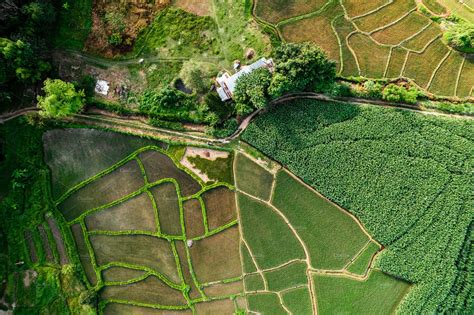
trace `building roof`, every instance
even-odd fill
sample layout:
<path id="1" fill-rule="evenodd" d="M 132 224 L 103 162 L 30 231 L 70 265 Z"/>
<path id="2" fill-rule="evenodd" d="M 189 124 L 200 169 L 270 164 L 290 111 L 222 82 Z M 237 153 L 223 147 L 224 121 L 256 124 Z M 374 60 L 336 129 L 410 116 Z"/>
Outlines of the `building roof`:
<path id="1" fill-rule="evenodd" d="M 272 69 L 273 67 L 273 61 L 270 57 L 269 59 L 265 58 L 261 58 L 252 64 L 247 66 L 243 66 L 241 70 L 231 76 L 227 73 L 225 73 L 221 76 L 216 79 L 217 83 L 221 86 L 217 88 L 217 91 L 222 100 L 225 101 L 231 99 L 236 86 L 237 81 L 242 75 L 250 73 L 259 68 L 266 67 Z"/>

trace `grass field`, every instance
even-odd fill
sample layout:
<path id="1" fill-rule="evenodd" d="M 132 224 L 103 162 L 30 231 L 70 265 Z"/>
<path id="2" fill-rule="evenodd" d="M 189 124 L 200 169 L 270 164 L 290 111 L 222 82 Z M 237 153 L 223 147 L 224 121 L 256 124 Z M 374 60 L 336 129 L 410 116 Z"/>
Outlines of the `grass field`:
<path id="1" fill-rule="evenodd" d="M 270 314 L 274 315 L 287 314 L 287 313 L 281 305 L 279 299 L 277 295 L 272 293 L 260 293 L 258 294 L 251 294 L 247 296 L 249 308 L 250 311 L 256 312 L 262 314 Z"/>
<path id="2" fill-rule="evenodd" d="M 273 271 L 269 271 L 264 274 L 268 284 L 268 290 L 278 292 L 282 290 L 292 288 L 298 286 L 306 285 L 308 280 L 306 274 L 307 266 L 305 262 L 296 262 L 282 268 Z"/>
<path id="3" fill-rule="evenodd" d="M 433 13 L 437 15 L 442 15 L 447 13 L 447 8 L 440 4 L 440 1 L 436 0 L 423 0 L 422 3 Z"/>
<path id="4" fill-rule="evenodd" d="M 464 59 L 455 53 L 451 53 L 447 59 L 443 62 L 441 66 L 436 73 L 431 83 L 430 88 L 435 94 L 440 95 L 450 96 L 455 95 L 455 91 L 454 87 L 450 84 L 446 82 L 446 78 L 456 78 Z"/>
<path id="5" fill-rule="evenodd" d="M 464 273 L 462 267 L 456 263 L 466 256 L 462 251 L 472 218 L 472 212 L 467 211 L 471 205 L 462 201 L 469 200 L 470 174 L 473 167 L 469 163 L 473 150 L 474 124 L 468 119 L 453 119 L 364 106 L 312 101 L 299 101 L 280 105 L 258 119 L 249 126 L 243 135 L 244 140 L 279 162 L 323 194 L 357 216 L 373 237 L 387 248 L 378 256 L 377 265 L 382 271 L 416 284 L 399 306 L 399 311 L 435 312 L 439 309 L 462 310 L 466 300 L 462 297 L 452 304 L 444 305 L 445 301 L 457 299 L 451 289 L 458 281 L 468 286 L 465 280 L 456 280 Z"/>
<path id="6" fill-rule="evenodd" d="M 453 79 L 428 85 L 438 66 L 443 61 L 448 49 L 445 43 L 432 43 L 441 33 L 441 23 L 431 20 L 418 8 L 415 0 L 371 1 L 347 0 L 342 1 L 330 0 L 323 7 L 307 12 L 309 2 L 316 5 L 317 1 L 286 4 L 278 0 L 259 0 L 261 10 L 256 10 L 257 17 L 277 27 L 283 40 L 292 42 L 312 41 L 324 49 L 330 57 L 338 63 L 338 74 L 347 77 L 361 76 L 372 79 L 395 78 L 405 78 L 413 80 L 419 87 L 437 95 L 463 98 L 472 97 L 471 93 L 474 83 L 469 69 L 473 62 L 469 56 L 452 50 L 453 57 L 469 65 L 460 71 L 456 62 L 446 63 L 443 71 L 451 74 Z M 452 1 L 439 1 L 440 4 L 455 11 L 460 10 L 464 13 L 469 13 L 467 7 L 454 0 Z M 298 6 L 306 14 L 291 15 L 294 5 Z M 435 0 L 425 0 L 431 7 L 440 5 Z M 406 54 L 410 54 L 410 59 L 404 68 Z M 279 10 L 267 9 L 272 6 L 279 8 Z M 474 19 L 463 16 L 469 21 Z"/>
<path id="7" fill-rule="evenodd" d="M 318 311 L 324 314 L 362 314 L 389 314 L 394 313 L 396 307 L 400 301 L 408 291 L 410 287 L 407 283 L 397 280 L 378 271 L 373 271 L 365 282 L 342 277 L 331 277 L 315 275 L 315 289 L 318 295 Z"/>
<path id="8" fill-rule="evenodd" d="M 308 288 L 304 287 L 299 288 L 295 289 L 282 293 L 282 298 L 284 303 L 290 312 L 294 314 L 310 314 L 312 311 L 312 307 L 310 302 L 310 298 Z"/>
<path id="9" fill-rule="evenodd" d="M 277 24 L 277 23 L 292 17 L 299 16 L 305 14 L 310 13 L 319 9 L 325 5 L 326 1 L 324 0 L 316 0 L 312 1 L 300 0 L 256 0 L 256 14 L 265 20 L 271 23 Z"/>
<path id="10" fill-rule="evenodd" d="M 249 158 L 244 155 L 240 153 L 236 155 L 236 175 L 235 173 L 236 186 L 240 189 L 244 191 L 252 194 L 264 200 L 268 200 L 270 197 L 272 187 L 273 177 L 269 172 Z"/>
<path id="11" fill-rule="evenodd" d="M 450 13 L 460 17 L 466 20 L 467 21 L 473 21 L 474 19 L 474 5 L 472 1 L 466 0 L 464 1 L 465 5 L 461 3 L 457 0 L 437 0 L 440 4 L 447 8 Z M 466 4 L 470 7 L 465 7 L 467 6 L 465 4 Z"/>
<path id="12" fill-rule="evenodd" d="M 366 274 L 367 271 L 371 261 L 376 253 L 380 250 L 380 246 L 372 242 L 369 243 L 369 244 L 364 250 L 351 264 L 348 268 L 347 270 L 350 272 L 357 274 L 362 275 Z"/>

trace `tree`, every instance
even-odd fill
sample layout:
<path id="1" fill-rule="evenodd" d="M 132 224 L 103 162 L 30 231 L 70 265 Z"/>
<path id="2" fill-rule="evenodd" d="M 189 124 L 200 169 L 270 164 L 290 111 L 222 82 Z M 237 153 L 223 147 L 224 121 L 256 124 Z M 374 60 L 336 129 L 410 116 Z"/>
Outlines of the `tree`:
<path id="1" fill-rule="evenodd" d="M 448 44 L 454 48 L 461 51 L 470 53 L 474 52 L 474 23 L 459 22 L 453 24 L 449 26 L 444 34 L 444 37 Z"/>
<path id="2" fill-rule="evenodd" d="M 275 73 L 270 87 L 268 92 L 274 97 L 278 97 L 288 92 L 304 91 L 310 89 L 315 89 L 318 85 L 325 84 L 331 84 L 334 80 L 336 73 L 336 65 L 334 61 L 328 59 L 324 51 L 314 44 L 306 42 L 307 43 L 286 43 L 277 48 L 274 53 L 275 69 Z"/>
<path id="3" fill-rule="evenodd" d="M 239 115 L 247 114 L 249 107 L 259 109 L 266 107 L 268 103 L 269 99 L 268 89 L 271 83 L 272 76 L 268 69 L 264 68 L 259 68 L 250 73 L 240 76 L 237 80 L 235 89 L 233 95 L 234 102 L 236 103 L 236 110 Z M 243 106 L 244 104 L 248 106 Z"/>
<path id="4" fill-rule="evenodd" d="M 84 104 L 85 95 L 83 90 L 77 91 L 72 83 L 67 82 L 57 79 L 47 79 L 44 83 L 43 91 L 45 92 L 45 96 L 38 96 L 38 106 L 41 110 L 40 115 L 44 117 L 53 118 L 58 118 L 65 117 L 72 114 L 77 113 L 83 108 Z"/>
<path id="5" fill-rule="evenodd" d="M 193 61 L 191 60 L 184 63 L 179 75 L 186 87 L 191 89 L 199 93 L 204 93 L 208 91 L 211 85 L 211 79 L 213 75 L 218 72 L 217 68 L 213 63 L 199 62 Z"/>
<path id="6" fill-rule="evenodd" d="M 404 102 L 414 104 L 417 102 L 418 97 L 424 95 L 415 87 L 411 87 L 408 89 L 402 86 L 399 86 L 395 84 L 390 84 L 385 87 L 382 93 L 382 99 L 392 102 Z"/>

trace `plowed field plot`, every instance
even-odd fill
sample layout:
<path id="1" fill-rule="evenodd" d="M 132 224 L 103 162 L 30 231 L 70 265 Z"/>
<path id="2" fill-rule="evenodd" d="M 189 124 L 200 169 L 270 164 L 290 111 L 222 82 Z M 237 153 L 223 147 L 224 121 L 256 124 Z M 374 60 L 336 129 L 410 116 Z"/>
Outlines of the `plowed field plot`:
<path id="1" fill-rule="evenodd" d="M 240 259 L 240 242 L 233 183 L 221 182 L 206 184 L 177 161 L 172 153 L 161 146 L 149 145 L 157 142 L 140 139 L 139 144 L 131 149 L 125 146 L 119 153 L 110 151 L 110 155 L 117 157 L 112 160 L 103 154 L 91 155 L 86 159 L 72 161 L 74 166 L 68 165 L 67 161 L 55 161 L 67 147 L 61 134 L 68 139 L 71 135 L 71 130 L 53 132 L 55 142 L 45 136 L 45 144 L 49 165 L 56 176 L 55 184 L 67 182 L 72 184 L 56 201 L 58 208 L 66 220 L 76 246 L 76 261 L 80 262 L 87 278 L 89 286 L 99 294 L 100 306 L 106 314 L 120 314 L 139 313 L 143 314 L 234 313 L 238 307 L 234 300 L 243 294 L 242 269 Z M 103 134 L 111 138 L 111 133 L 83 131 L 99 137 Z M 95 167 L 93 174 L 88 169 L 88 165 L 102 165 L 103 169 Z M 50 259 L 51 251 L 45 251 L 44 256 Z M 80 180 L 73 178 L 74 173 Z M 232 173 L 232 164 L 228 169 Z"/>
<path id="2" fill-rule="evenodd" d="M 473 61 L 468 54 L 463 54 L 451 49 L 438 39 L 442 34 L 440 25 L 419 12 L 416 0 L 383 0 L 371 1 L 349 0 L 328 0 L 324 2 L 319 0 L 298 1 L 258 0 L 254 12 L 257 18 L 274 25 L 283 39 L 290 42 L 312 41 L 325 50 L 330 58 L 337 61 L 339 74 L 345 76 L 362 76 L 375 79 L 386 78 L 407 78 L 412 80 L 421 88 L 436 95 L 465 98 L 472 97 L 474 82 L 470 70 L 473 66 Z M 439 14 L 444 14 L 443 8 L 435 1 L 422 1 Z M 448 1 L 440 1 L 441 4 L 454 10 L 461 8 L 462 4 L 447 5 Z M 436 80 L 438 73 L 448 74 L 450 79 Z M 445 57 L 450 50 L 450 58 Z"/>
<path id="3" fill-rule="evenodd" d="M 280 170 L 274 175 L 254 162 L 250 163 L 252 157 L 239 153 L 235 161 L 235 169 L 243 169 L 239 162 L 244 164 L 248 178 L 237 175 L 238 203 L 242 233 L 241 250 L 245 289 L 248 304 L 247 311 L 259 313 L 278 314 L 308 314 L 318 311 L 323 312 L 327 310 L 319 306 L 319 298 L 325 298 L 326 290 L 321 290 L 315 283 L 315 275 L 323 274 L 330 279 L 344 279 L 364 287 L 368 275 L 375 273 L 373 265 L 374 257 L 380 250 L 380 245 L 374 241 L 354 217 L 317 193 L 285 170 Z M 260 191 L 241 188 L 246 180 L 254 180 L 252 176 L 257 172 L 271 177 L 265 180 L 271 182 L 269 195 L 262 199 Z M 407 284 L 403 283 L 405 289 L 400 292 L 385 291 L 388 297 L 396 306 L 403 297 Z M 385 313 L 390 312 L 392 305 L 387 302 L 378 309 Z M 395 285 L 399 285 L 399 281 L 376 271 Z M 377 290 L 370 281 L 368 290 Z M 357 294 L 351 291 L 347 294 Z"/>

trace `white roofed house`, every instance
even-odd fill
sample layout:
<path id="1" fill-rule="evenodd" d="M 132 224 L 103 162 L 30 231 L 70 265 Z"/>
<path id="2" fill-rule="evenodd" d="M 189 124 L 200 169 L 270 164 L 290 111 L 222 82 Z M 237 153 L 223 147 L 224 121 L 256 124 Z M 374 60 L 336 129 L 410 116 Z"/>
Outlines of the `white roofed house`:
<path id="1" fill-rule="evenodd" d="M 242 75 L 250 73 L 257 69 L 262 68 L 267 68 L 272 72 L 274 66 L 272 58 L 262 58 L 251 64 L 246 66 L 242 66 L 241 70 L 232 75 L 227 72 L 216 78 L 217 86 L 217 92 L 222 100 L 222 101 L 226 101 L 232 98 L 236 85 L 237 81 Z"/>

